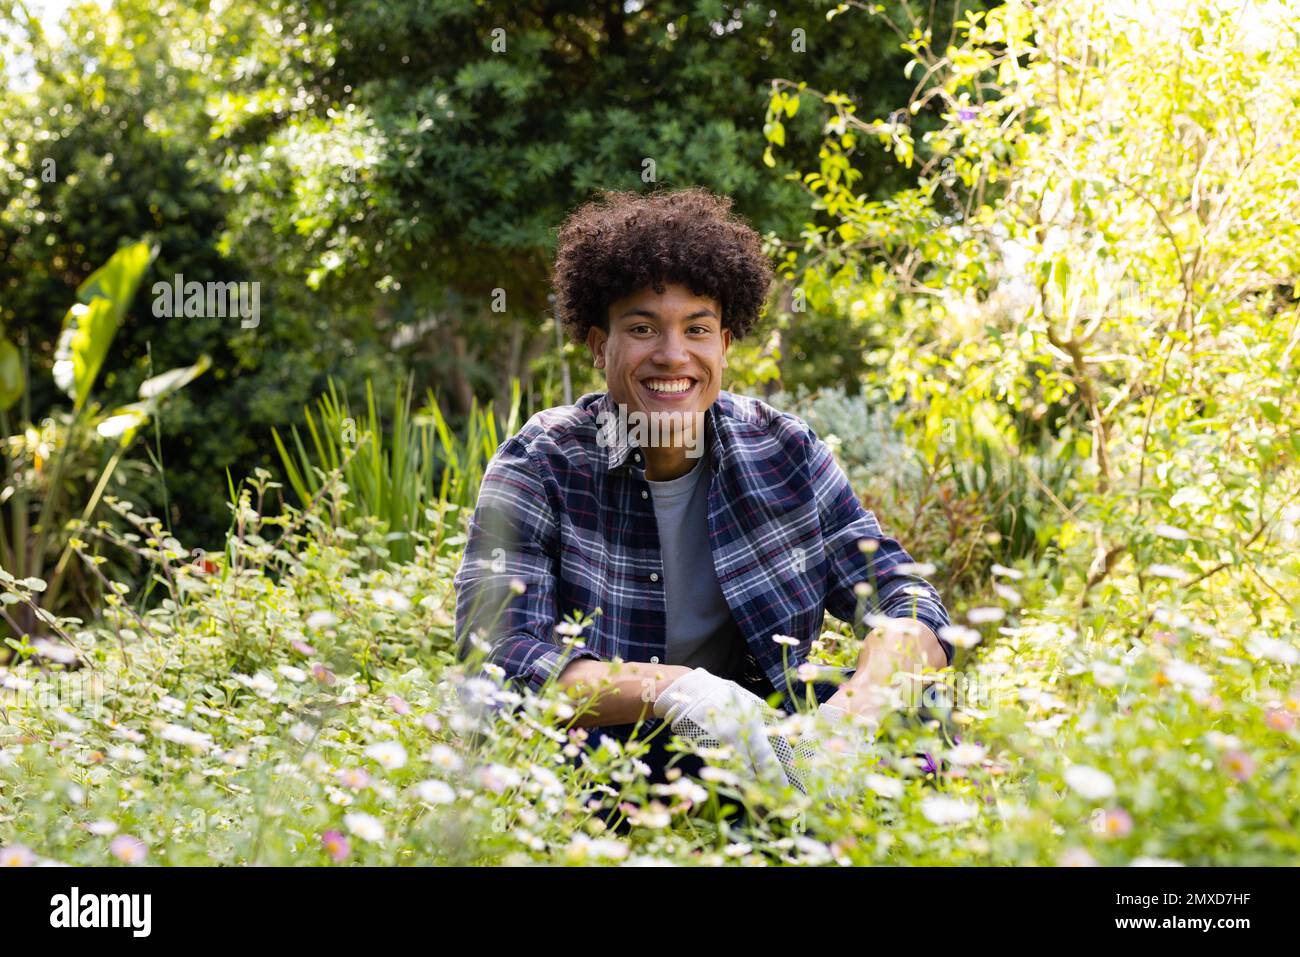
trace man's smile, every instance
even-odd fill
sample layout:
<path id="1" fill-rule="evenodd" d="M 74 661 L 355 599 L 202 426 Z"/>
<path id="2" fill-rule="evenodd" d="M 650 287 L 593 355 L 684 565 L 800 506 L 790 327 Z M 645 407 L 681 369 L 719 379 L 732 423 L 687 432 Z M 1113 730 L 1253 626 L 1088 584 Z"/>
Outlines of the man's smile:
<path id="1" fill-rule="evenodd" d="M 643 390 L 653 402 L 677 405 L 683 404 L 693 398 L 697 390 L 697 380 L 689 376 L 673 377 L 660 377 L 656 376 L 640 380 Z"/>

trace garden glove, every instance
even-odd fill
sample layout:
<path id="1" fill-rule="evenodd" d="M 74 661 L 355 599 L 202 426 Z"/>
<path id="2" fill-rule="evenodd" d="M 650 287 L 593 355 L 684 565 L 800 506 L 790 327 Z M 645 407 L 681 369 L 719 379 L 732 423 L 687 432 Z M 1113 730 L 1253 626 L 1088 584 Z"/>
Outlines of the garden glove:
<path id="1" fill-rule="evenodd" d="M 653 704 L 654 714 L 667 722 L 673 733 L 702 747 L 731 746 L 759 780 L 780 785 L 787 780 L 783 765 L 767 735 L 769 708 L 762 699 L 733 682 L 718 677 L 701 668 L 695 668 L 677 680 L 657 696 Z"/>

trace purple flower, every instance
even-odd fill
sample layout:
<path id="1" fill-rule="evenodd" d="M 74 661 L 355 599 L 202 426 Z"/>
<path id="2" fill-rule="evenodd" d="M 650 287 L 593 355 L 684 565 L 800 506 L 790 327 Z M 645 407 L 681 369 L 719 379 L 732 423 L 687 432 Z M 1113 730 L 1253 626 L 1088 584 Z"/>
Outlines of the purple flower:
<path id="1" fill-rule="evenodd" d="M 977 110 L 970 108 L 960 108 L 958 114 L 959 119 L 964 122 L 970 121 L 975 119 L 977 115 Z"/>

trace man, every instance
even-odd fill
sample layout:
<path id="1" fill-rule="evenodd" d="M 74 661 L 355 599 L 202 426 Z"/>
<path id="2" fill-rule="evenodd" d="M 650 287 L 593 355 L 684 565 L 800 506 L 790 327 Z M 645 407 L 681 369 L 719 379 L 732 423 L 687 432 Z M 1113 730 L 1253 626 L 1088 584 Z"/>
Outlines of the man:
<path id="1" fill-rule="evenodd" d="M 695 189 L 646 195 L 612 193 L 575 211 L 560 231 L 555 276 L 557 316 L 573 339 L 586 344 L 609 389 L 538 414 L 500 448 L 486 470 L 457 579 L 457 625 L 463 655 L 476 640 L 511 681 L 537 692 L 554 683 L 583 706 L 575 723 L 619 739 L 664 719 L 674 733 L 736 748 L 756 776 L 776 778 L 787 758 L 765 736 L 762 697 L 776 689 L 791 713 L 812 694 L 823 716 L 879 718 L 883 690 L 897 671 L 949 665 L 953 647 L 938 636 L 950 620 L 935 588 L 910 570 L 911 558 L 860 503 L 829 449 L 800 418 L 721 388 L 729 345 L 752 329 L 768 296 L 772 275 L 757 233 L 730 213 L 730 201 Z M 807 675 L 806 658 L 828 611 L 858 628 L 870 622 L 858 663 L 842 683 Z M 567 620 L 575 611 L 596 616 L 578 644 Z M 658 779 L 665 754 L 659 747 L 651 767 Z"/>

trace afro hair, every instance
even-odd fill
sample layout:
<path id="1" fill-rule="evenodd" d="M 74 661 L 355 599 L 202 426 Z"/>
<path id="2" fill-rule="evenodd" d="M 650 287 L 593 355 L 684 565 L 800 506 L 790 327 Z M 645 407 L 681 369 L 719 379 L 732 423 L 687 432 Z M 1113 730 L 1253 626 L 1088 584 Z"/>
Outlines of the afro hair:
<path id="1" fill-rule="evenodd" d="M 773 273 L 756 231 L 731 212 L 732 200 L 698 187 L 649 193 L 604 191 L 599 200 L 583 205 L 569 216 L 559 231 L 554 281 L 556 315 L 573 341 L 584 342 L 591 327 L 608 330 L 608 308 L 613 302 L 648 287 L 662 293 L 665 282 L 680 283 L 698 296 L 709 296 L 721 304 L 723 327 L 739 340 L 753 328 L 767 299 Z"/>

